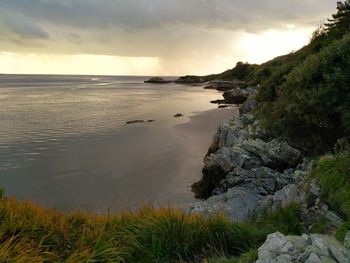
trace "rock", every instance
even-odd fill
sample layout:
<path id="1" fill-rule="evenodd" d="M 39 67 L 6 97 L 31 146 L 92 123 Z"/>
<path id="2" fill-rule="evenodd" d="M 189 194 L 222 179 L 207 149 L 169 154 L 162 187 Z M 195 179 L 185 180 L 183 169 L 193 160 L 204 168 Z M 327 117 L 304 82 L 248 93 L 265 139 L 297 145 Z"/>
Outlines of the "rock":
<path id="1" fill-rule="evenodd" d="M 350 250 L 350 231 L 348 231 L 345 237 L 344 242 L 344 247 Z"/>
<path id="2" fill-rule="evenodd" d="M 212 143 L 208 151 L 208 154 L 213 153 L 224 147 L 231 147 L 234 145 L 236 145 L 249 138 L 248 135 L 248 131 L 244 128 L 245 126 L 241 117 L 239 117 L 232 120 L 223 122 L 223 123 L 219 125 L 217 133 L 215 134 L 213 138 Z"/>
<path id="3" fill-rule="evenodd" d="M 160 77 L 154 77 L 150 79 L 143 82 L 148 83 L 161 84 L 166 83 L 170 83 L 173 81 L 169 81 L 164 79 Z"/>
<path id="4" fill-rule="evenodd" d="M 176 80 L 175 79 L 175 83 L 184 84 L 191 84 L 202 83 L 206 81 L 202 78 L 202 77 L 190 75 L 185 76 L 181 77 Z"/>
<path id="5" fill-rule="evenodd" d="M 284 262 L 283 259 L 286 262 L 302 262 L 300 263 L 309 262 L 333 262 L 350 263 L 350 251 L 343 246 L 333 237 L 325 235 L 317 235 L 317 234 L 298 236 L 285 236 L 277 231 L 276 233 L 270 234 L 265 242 L 258 250 L 258 258 L 257 263 L 268 262 Z"/>
<path id="6" fill-rule="evenodd" d="M 127 121 L 126 123 L 127 125 L 131 124 L 140 123 L 144 123 L 144 120 L 135 120 L 131 121 Z"/>
<path id="7" fill-rule="evenodd" d="M 199 213 L 205 216 L 208 216 L 220 213 L 223 213 L 233 220 L 239 222 L 243 221 L 252 215 L 253 211 L 260 199 L 258 195 L 253 188 L 239 187 L 228 189 L 226 194 L 211 197 L 205 201 L 198 202 L 192 205 L 190 209 L 190 213 Z"/>
<path id="8" fill-rule="evenodd" d="M 184 117 L 184 115 L 180 113 L 178 113 L 174 115 L 174 118 L 177 118 Z"/>
<path id="9" fill-rule="evenodd" d="M 151 122 L 155 122 L 155 120 L 151 119 L 146 121 L 146 122 L 150 123 Z"/>
<path id="10" fill-rule="evenodd" d="M 268 235 L 267 239 L 263 245 L 258 249 L 258 258 L 257 263 L 268 262 L 276 262 L 277 257 L 281 255 L 287 255 L 289 256 L 291 260 L 295 260 L 297 257 L 299 252 L 297 248 L 282 234 L 278 232 Z"/>
<path id="11" fill-rule="evenodd" d="M 327 210 L 324 215 L 324 217 L 327 221 L 329 226 L 335 229 L 339 228 L 339 227 L 345 223 L 345 221 L 341 218 L 334 212 L 327 209 Z"/>
<path id="12" fill-rule="evenodd" d="M 213 81 L 209 82 L 207 86 L 204 87 L 204 89 L 214 89 L 220 91 L 226 91 L 239 87 L 239 84 L 245 83 L 241 81 L 224 81 L 216 80 L 218 81 Z"/>
<path id="13" fill-rule="evenodd" d="M 219 105 L 218 108 L 228 108 L 230 106 L 228 105 Z"/>
<path id="14" fill-rule="evenodd" d="M 266 143 L 260 139 L 256 139 L 254 140 L 250 139 L 250 140 L 243 141 L 240 145 L 240 147 L 255 156 L 260 159 L 265 166 L 282 171 L 286 169 L 291 167 L 295 167 L 301 162 L 303 157 L 299 150 L 294 149 L 285 142 L 279 142 L 278 140 L 274 140 L 270 142 Z"/>
<path id="15" fill-rule="evenodd" d="M 251 113 L 253 109 L 257 106 L 257 101 L 253 99 L 248 99 L 241 105 L 239 110 L 240 114 L 244 114 Z"/>
<path id="16" fill-rule="evenodd" d="M 312 179 L 310 186 L 310 193 L 316 197 L 319 197 L 320 193 L 320 188 L 317 183 L 316 180 L 317 179 Z"/>
<path id="17" fill-rule="evenodd" d="M 239 168 L 249 169 L 256 168 L 261 166 L 260 160 L 243 149 L 239 147 L 233 146 L 235 147 L 226 147 L 222 148 L 214 154 L 211 154 L 205 158 L 204 163 L 204 170 L 209 167 L 214 165 L 219 167 L 228 174 L 233 168 L 241 167 Z"/>
<path id="18" fill-rule="evenodd" d="M 241 104 L 246 101 L 248 97 L 256 92 L 256 90 L 252 88 L 249 87 L 245 89 L 237 88 L 232 89 L 225 92 L 224 92 L 223 96 L 228 103 L 237 104 Z"/>
<path id="19" fill-rule="evenodd" d="M 240 168 L 236 168 L 226 176 L 226 178 L 221 182 L 219 186 L 216 190 L 220 192 L 226 192 L 230 188 L 240 186 L 254 186 L 257 190 L 261 196 L 275 193 L 279 189 L 280 189 L 289 182 L 291 182 L 293 178 L 286 179 L 284 174 L 266 167 L 260 167 L 247 170 Z"/>
<path id="20" fill-rule="evenodd" d="M 214 100 L 210 101 L 210 103 L 215 104 L 224 104 L 227 102 L 225 100 L 221 100 L 217 99 L 219 100 Z"/>

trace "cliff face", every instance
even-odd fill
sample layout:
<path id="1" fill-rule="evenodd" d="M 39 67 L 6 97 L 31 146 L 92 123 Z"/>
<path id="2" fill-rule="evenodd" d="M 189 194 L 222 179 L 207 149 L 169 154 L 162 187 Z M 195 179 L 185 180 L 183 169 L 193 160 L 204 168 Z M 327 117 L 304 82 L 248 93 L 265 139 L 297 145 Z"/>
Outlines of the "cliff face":
<path id="1" fill-rule="evenodd" d="M 209 198 L 205 201 L 201 201 L 191 206 L 191 211 L 209 214 L 220 212 L 224 212 L 232 219 L 236 221 L 242 221 L 255 214 L 267 209 L 267 200 L 272 200 L 272 206 L 279 207 L 283 203 L 290 203 L 294 198 L 290 196 L 295 193 L 295 180 L 297 174 L 304 173 L 310 169 L 310 165 L 307 161 L 303 162 L 303 155 L 285 142 L 273 139 L 263 130 L 259 127 L 258 123 L 250 113 L 244 113 L 237 118 L 225 122 L 220 125 L 217 133 L 214 137 L 213 142 L 204 161 L 203 179 L 192 187 L 199 197 Z"/>
<path id="2" fill-rule="evenodd" d="M 241 108 L 241 113 L 239 117 L 224 122 L 220 125 L 206 156 L 204 160 L 203 177 L 201 181 L 193 185 L 193 189 L 197 197 L 206 199 L 193 204 L 189 210 L 193 213 L 200 213 L 206 216 L 222 212 L 229 216 L 234 221 L 243 221 L 249 218 L 258 218 L 284 207 L 292 203 L 299 203 L 303 209 L 303 215 L 305 228 L 309 227 L 318 218 L 323 217 L 334 230 L 344 223 L 342 219 L 319 200 L 311 205 L 308 199 L 318 200 L 320 194 L 319 187 L 315 180 L 309 180 L 309 174 L 314 165 L 313 161 L 306 158 L 299 150 L 292 147 L 285 141 L 274 138 L 258 125 L 260 124 L 247 109 L 254 103 L 250 98 Z"/>

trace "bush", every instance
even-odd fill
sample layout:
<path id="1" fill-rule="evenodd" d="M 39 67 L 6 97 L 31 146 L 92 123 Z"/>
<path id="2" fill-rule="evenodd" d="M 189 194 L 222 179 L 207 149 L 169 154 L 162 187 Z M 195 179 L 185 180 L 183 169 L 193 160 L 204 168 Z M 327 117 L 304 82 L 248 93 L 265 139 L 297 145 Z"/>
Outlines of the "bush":
<path id="1" fill-rule="evenodd" d="M 277 70 L 273 75 L 277 75 L 278 81 L 274 82 L 274 78 L 270 76 L 269 83 L 269 88 L 263 87 L 258 96 L 260 103 L 256 111 L 256 116 L 261 119 L 263 126 L 270 131 L 273 135 L 285 137 L 294 144 L 299 144 L 311 149 L 315 152 L 321 152 L 330 149 L 338 138 L 350 135 L 347 130 L 349 130 L 350 94 L 350 35 L 346 35 L 343 39 L 335 41 L 329 46 L 323 49 L 318 53 L 310 55 L 299 65 L 293 68 L 287 75 L 281 76 L 282 69 Z"/>

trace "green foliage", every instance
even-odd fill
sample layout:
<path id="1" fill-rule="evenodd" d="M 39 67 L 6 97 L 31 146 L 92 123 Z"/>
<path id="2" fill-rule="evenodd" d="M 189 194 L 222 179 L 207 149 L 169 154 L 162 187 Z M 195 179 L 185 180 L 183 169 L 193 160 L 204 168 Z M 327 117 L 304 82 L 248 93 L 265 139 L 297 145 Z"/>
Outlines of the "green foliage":
<path id="1" fill-rule="evenodd" d="M 348 231 L 350 231 L 350 221 L 349 221 L 345 223 L 338 228 L 336 232 L 335 236 L 340 242 L 344 242 L 345 237 Z"/>
<path id="2" fill-rule="evenodd" d="M 316 151 L 320 151 L 331 148 L 338 138 L 349 135 L 346 131 L 349 127 L 350 95 L 350 34 L 342 39 L 334 42 L 329 46 L 323 49 L 318 53 L 310 55 L 301 63 L 294 62 L 288 63 L 283 67 L 278 69 L 268 80 L 266 80 L 258 96 L 260 104 L 255 114 L 262 120 L 262 125 L 271 132 L 274 136 L 282 136 Z M 287 75 L 282 73 L 290 71 Z M 275 79 L 273 75 L 277 76 Z"/>
<path id="3" fill-rule="evenodd" d="M 328 19 L 328 23 L 326 25 L 326 30 L 327 34 L 335 38 L 339 38 L 350 31 L 350 1 L 348 0 L 344 2 L 337 1 L 337 13 L 333 15 L 332 14 L 332 19 Z"/>
<path id="4" fill-rule="evenodd" d="M 204 261 L 204 263 L 254 263 L 258 258 L 258 253 L 257 249 L 251 249 L 251 250 L 245 253 L 238 257 L 230 258 L 217 258 Z"/>
<path id="5" fill-rule="evenodd" d="M 320 160 L 318 166 L 312 171 L 311 176 L 316 178 L 321 188 L 321 194 L 322 200 L 328 204 L 332 209 L 342 215 L 348 220 L 350 220 L 350 152 L 344 152 L 346 153 L 339 154 L 333 157 L 324 158 Z"/>
<path id="6" fill-rule="evenodd" d="M 318 219 L 311 227 L 309 231 L 310 233 L 327 234 L 329 229 L 328 222 L 326 218 L 322 217 L 320 218 L 318 218 Z"/>
<path id="7" fill-rule="evenodd" d="M 281 208 L 276 211 L 266 215 L 264 217 L 256 219 L 247 224 L 252 224 L 250 228 L 255 228 L 254 232 L 256 233 L 256 238 L 262 238 L 258 241 L 260 241 L 265 238 L 265 236 L 271 233 L 278 231 L 286 235 L 298 235 L 302 234 L 303 230 L 303 226 L 301 224 L 301 218 L 302 214 L 300 205 L 296 203 L 292 203 L 285 207 L 286 208 Z"/>

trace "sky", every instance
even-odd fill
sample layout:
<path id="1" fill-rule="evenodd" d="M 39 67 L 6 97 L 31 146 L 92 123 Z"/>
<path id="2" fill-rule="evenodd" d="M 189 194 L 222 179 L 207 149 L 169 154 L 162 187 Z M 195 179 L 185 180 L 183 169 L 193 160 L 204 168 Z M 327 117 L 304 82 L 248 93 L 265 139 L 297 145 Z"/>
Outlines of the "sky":
<path id="1" fill-rule="evenodd" d="M 274 57 L 294 51 L 307 44 L 313 31 L 335 11 L 336 0 L 151 0 L 0 0 L 0 73 L 49 74 L 137 75 L 150 75 L 177 76 L 187 74 L 202 75 L 221 72 L 232 67 L 239 61 L 254 63 L 261 63 Z"/>

